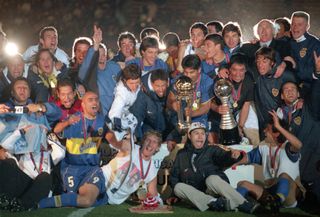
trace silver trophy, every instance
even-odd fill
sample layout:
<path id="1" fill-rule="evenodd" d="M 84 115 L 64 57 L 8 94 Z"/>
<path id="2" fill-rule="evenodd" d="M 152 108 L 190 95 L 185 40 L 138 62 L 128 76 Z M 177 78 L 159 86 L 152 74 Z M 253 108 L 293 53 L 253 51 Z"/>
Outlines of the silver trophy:
<path id="1" fill-rule="evenodd" d="M 219 142 L 224 145 L 226 145 L 239 144 L 240 140 L 239 132 L 238 129 L 237 124 L 229 107 L 229 111 L 225 114 L 221 115 L 220 126 L 219 138 Z M 231 96 L 233 87 L 232 83 L 228 80 L 224 79 L 220 79 L 215 83 L 214 88 L 215 95 L 220 99 L 221 103 L 225 106 L 229 106 L 228 104 L 230 96 Z"/>
<path id="2" fill-rule="evenodd" d="M 178 126 L 177 126 L 180 133 L 182 134 L 186 133 L 191 124 L 191 117 L 189 116 L 185 116 L 185 108 L 192 108 L 193 99 L 194 85 L 192 81 L 189 77 L 185 76 L 180 76 L 175 83 L 175 89 L 177 90 L 177 94 L 176 98 L 178 103 L 178 109 L 177 113 L 178 119 Z"/>

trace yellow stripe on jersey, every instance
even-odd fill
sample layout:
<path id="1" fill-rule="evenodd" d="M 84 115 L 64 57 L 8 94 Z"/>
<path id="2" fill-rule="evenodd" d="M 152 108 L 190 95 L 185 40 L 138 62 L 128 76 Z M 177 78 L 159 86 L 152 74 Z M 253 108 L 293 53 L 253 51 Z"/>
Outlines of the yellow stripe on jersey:
<path id="1" fill-rule="evenodd" d="M 83 138 L 73 138 L 67 139 L 66 146 L 68 153 L 76 155 L 85 154 L 97 154 L 98 150 L 97 145 L 98 144 L 100 143 L 101 137 L 88 137 L 85 143 Z"/>

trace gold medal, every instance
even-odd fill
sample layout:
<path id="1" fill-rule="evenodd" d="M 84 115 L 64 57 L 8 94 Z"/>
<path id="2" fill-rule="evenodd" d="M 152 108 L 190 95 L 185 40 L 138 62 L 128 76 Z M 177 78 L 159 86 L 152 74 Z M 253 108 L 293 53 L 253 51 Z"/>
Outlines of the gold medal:
<path id="1" fill-rule="evenodd" d="M 238 103 L 236 102 L 234 102 L 233 105 L 234 108 L 237 108 L 238 107 Z"/>

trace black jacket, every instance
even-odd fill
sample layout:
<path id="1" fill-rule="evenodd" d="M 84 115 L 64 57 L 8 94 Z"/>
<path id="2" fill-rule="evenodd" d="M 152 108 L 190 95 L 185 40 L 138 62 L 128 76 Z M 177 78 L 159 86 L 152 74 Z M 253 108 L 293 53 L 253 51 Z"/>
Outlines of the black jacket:
<path id="1" fill-rule="evenodd" d="M 229 167 L 239 160 L 231 158 L 231 151 L 226 151 L 218 146 L 208 146 L 207 140 L 202 149 L 196 149 L 195 150 L 189 139 L 184 148 L 180 150 L 177 154 L 171 173 L 170 180 L 170 184 L 173 190 L 177 183 L 181 182 L 192 186 L 201 191 L 206 191 L 206 186 L 205 181 L 208 176 L 213 175 L 218 175 L 224 180 L 229 183 L 228 178 L 224 172 L 225 168 Z M 193 168 L 191 161 L 194 153 L 197 154 L 194 160 L 194 164 L 195 170 Z"/>

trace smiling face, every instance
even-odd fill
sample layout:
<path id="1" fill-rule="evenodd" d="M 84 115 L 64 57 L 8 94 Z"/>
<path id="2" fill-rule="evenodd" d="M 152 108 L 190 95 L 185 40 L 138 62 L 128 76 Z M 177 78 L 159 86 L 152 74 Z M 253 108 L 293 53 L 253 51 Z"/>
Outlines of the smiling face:
<path id="1" fill-rule="evenodd" d="M 83 111 L 85 117 L 90 118 L 95 118 L 98 112 L 100 107 L 99 102 L 98 95 L 92 92 L 86 92 L 86 93 L 83 98 L 81 103 Z"/>
<path id="2" fill-rule="evenodd" d="M 125 57 L 126 58 L 134 55 L 134 42 L 128 38 L 125 38 L 121 40 L 120 45 L 120 50 L 123 54 Z"/>
<path id="3" fill-rule="evenodd" d="M 142 51 L 142 55 L 143 63 L 145 66 L 150 66 L 154 65 L 158 54 L 159 49 L 158 48 L 150 47 L 148 48 L 144 51 Z"/>
<path id="4" fill-rule="evenodd" d="M 289 82 L 285 84 L 284 84 L 282 88 L 281 98 L 285 103 L 286 105 L 290 105 L 295 102 L 298 98 L 299 96 L 299 92 L 297 86 L 293 83 Z"/>
<path id="5" fill-rule="evenodd" d="M 71 86 L 60 86 L 57 93 L 58 95 L 58 97 L 61 103 L 65 108 L 70 109 L 74 103 L 75 102 L 75 98 L 76 94 L 73 90 Z"/>
<path id="6" fill-rule="evenodd" d="M 214 58 L 214 56 L 218 54 L 221 50 L 221 45 L 217 44 L 216 45 L 213 41 L 209 40 L 205 40 L 204 45 L 204 49 L 206 53 L 206 58 L 209 59 Z"/>
<path id="7" fill-rule="evenodd" d="M 204 129 L 196 129 L 192 131 L 188 134 L 188 138 L 192 141 L 191 142 L 195 149 L 200 149 L 204 146 L 206 138 L 206 133 Z"/>
<path id="8" fill-rule="evenodd" d="M 274 64 L 274 62 L 267 58 L 261 55 L 258 55 L 256 61 L 257 68 L 260 75 L 264 75 L 268 73 L 272 68 Z"/>
<path id="9" fill-rule="evenodd" d="M 224 40 L 224 41 L 230 50 L 231 49 L 237 47 L 240 42 L 240 37 L 238 33 L 233 31 L 231 31 L 226 33 L 225 32 L 224 38 L 223 36 Z"/>
<path id="10" fill-rule="evenodd" d="M 267 21 L 262 21 L 258 26 L 257 32 L 259 36 L 261 42 L 267 42 L 272 40 L 273 38 L 274 32 L 273 27 L 271 23 Z"/>
<path id="11" fill-rule="evenodd" d="M 291 28 L 291 32 L 293 39 L 297 39 L 299 38 L 307 32 L 309 28 L 309 25 L 306 19 L 302 17 L 293 17 L 292 19 Z"/>
<path id="12" fill-rule="evenodd" d="M 153 82 L 151 84 L 154 91 L 157 95 L 157 96 L 161 98 L 161 97 L 165 96 L 168 85 L 168 81 L 160 80 L 161 79 L 157 80 L 156 80 Z"/>
<path id="13" fill-rule="evenodd" d="M 161 140 L 158 136 L 151 134 L 146 137 L 146 138 L 143 142 L 143 146 L 141 151 L 142 153 L 142 155 L 145 160 L 149 160 L 158 150 L 159 152 L 159 148 L 161 144 Z"/>
<path id="14" fill-rule="evenodd" d="M 39 68 L 44 74 L 49 75 L 53 72 L 54 62 L 54 61 L 50 52 L 51 51 L 46 50 L 42 52 L 41 52 L 39 56 L 39 60 L 38 60 L 37 64 Z"/>
<path id="15" fill-rule="evenodd" d="M 191 30 L 190 38 L 191 40 L 192 46 L 195 48 L 199 48 L 203 43 L 205 36 L 203 32 L 200 28 L 195 28 Z"/>
<path id="16" fill-rule="evenodd" d="M 230 79 L 238 83 L 244 80 L 246 71 L 246 68 L 244 64 L 241 64 L 235 63 L 233 64 L 232 64 L 229 70 L 230 72 Z"/>
<path id="17" fill-rule="evenodd" d="M 76 46 L 74 54 L 75 56 L 75 60 L 77 64 L 82 64 L 89 48 L 90 46 L 88 44 L 82 43 L 78 43 Z"/>

